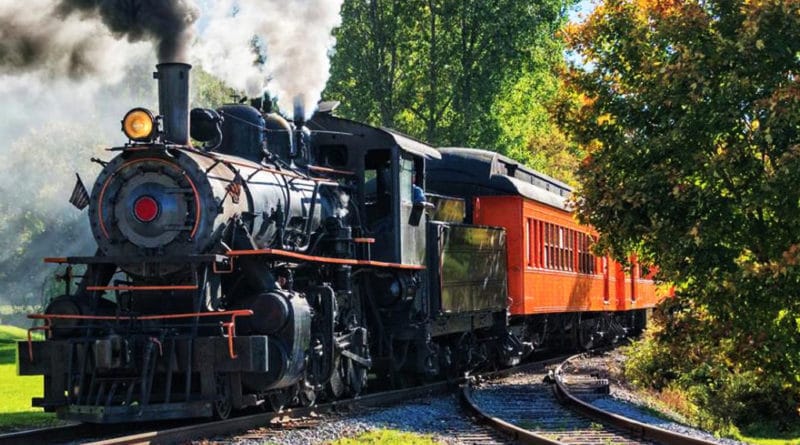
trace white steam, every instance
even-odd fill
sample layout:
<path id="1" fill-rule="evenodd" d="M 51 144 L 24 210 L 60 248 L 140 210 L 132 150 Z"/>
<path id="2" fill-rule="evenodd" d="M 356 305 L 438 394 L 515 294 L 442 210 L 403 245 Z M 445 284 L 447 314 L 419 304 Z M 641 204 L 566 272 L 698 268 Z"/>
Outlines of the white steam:
<path id="1" fill-rule="evenodd" d="M 195 55 L 206 70 L 219 77 L 234 88 L 244 91 L 250 96 L 258 96 L 266 89 L 276 98 L 282 111 L 291 117 L 294 111 L 295 102 L 299 97 L 307 119 L 313 113 L 329 76 L 330 63 L 329 52 L 336 43 L 330 32 L 341 22 L 340 11 L 342 0 L 218 0 L 211 3 L 208 15 L 209 23 L 194 51 Z M 266 59 L 264 67 L 258 66 L 253 44 L 260 46 Z"/>
<path id="2" fill-rule="evenodd" d="M 93 256 L 97 247 L 91 234 L 86 211 L 79 211 L 68 203 L 77 171 L 90 191 L 101 167 L 89 161 L 92 156 L 107 160 L 113 157 L 104 149 L 126 142 L 120 130 L 120 120 L 126 111 L 135 106 L 151 107 L 156 104 L 155 86 L 151 74 L 155 58 L 149 45 L 133 46 L 127 44 L 127 56 L 145 53 L 150 57 L 130 59 L 116 74 L 117 84 L 102 84 L 99 79 L 51 78 L 53 70 L 36 70 L 24 74 L 0 75 L 0 95 L 3 99 L 0 125 L 0 190 L 0 305 L 40 303 L 43 281 L 51 282 L 56 268 L 41 261 L 46 256 Z"/>
<path id="3" fill-rule="evenodd" d="M 238 5 L 238 0 L 210 0 L 211 4 L 205 3 L 204 18 L 207 24 L 193 50 L 194 57 L 206 71 L 221 79 L 229 86 L 238 91 L 243 91 L 248 97 L 258 97 L 264 92 L 266 81 L 266 74 L 257 63 L 258 55 L 255 51 L 255 21 L 252 14 L 244 14 Z"/>

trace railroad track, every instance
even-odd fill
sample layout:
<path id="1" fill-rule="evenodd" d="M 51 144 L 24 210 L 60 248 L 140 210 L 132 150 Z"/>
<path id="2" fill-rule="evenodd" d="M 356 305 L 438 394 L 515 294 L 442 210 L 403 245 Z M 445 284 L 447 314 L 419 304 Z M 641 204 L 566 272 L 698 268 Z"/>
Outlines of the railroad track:
<path id="1" fill-rule="evenodd" d="M 416 398 L 455 391 L 462 380 L 439 382 L 417 387 L 376 393 L 306 408 L 293 408 L 276 413 L 272 412 L 240 416 L 222 421 L 184 422 L 178 426 L 174 423 L 165 427 L 160 423 L 155 429 L 152 424 L 100 425 L 84 424 L 27 431 L 0 435 L 0 443 L 6 445 L 41 443 L 57 444 L 78 442 L 100 445 L 147 444 L 163 444 L 180 443 L 201 439 L 225 436 L 232 436 L 250 431 L 254 434 L 263 433 L 263 437 L 269 437 L 271 429 L 302 428 L 309 428 L 314 426 L 321 416 L 331 413 L 349 413 L 364 407 L 385 406 Z"/>
<path id="2" fill-rule="evenodd" d="M 467 379 L 461 378 L 450 381 L 445 381 L 412 388 L 368 394 L 354 399 L 338 401 L 309 408 L 295 408 L 276 413 L 263 413 L 241 416 L 223 421 L 204 422 L 176 421 L 159 423 L 112 425 L 81 424 L 33 430 L 0 435 L 0 444 L 8 445 L 40 443 L 89 443 L 109 445 L 128 444 L 157 444 L 180 443 L 200 439 L 229 436 L 236 436 L 241 439 L 268 438 L 278 431 L 294 428 L 312 428 L 331 414 L 348 414 L 362 408 L 386 406 L 413 399 L 434 394 L 454 393 Z M 447 435 L 462 438 L 464 443 L 485 444 L 509 443 L 508 439 L 490 428 L 474 424 L 467 427 L 448 430 Z M 540 369 L 564 360 L 563 356 L 530 363 L 488 374 L 494 378 L 535 369 Z"/>
<path id="3" fill-rule="evenodd" d="M 592 405 L 586 401 L 608 394 L 608 382 L 593 375 L 574 373 L 565 376 L 564 367 L 581 355 L 566 359 L 554 372 L 543 370 L 514 375 L 485 385 L 476 391 L 473 380 L 464 385 L 462 397 L 465 407 L 483 422 L 504 433 L 518 443 L 531 444 L 644 444 L 707 445 L 715 443 L 652 426 L 605 411 Z"/>
<path id="4" fill-rule="evenodd" d="M 496 379 L 477 390 L 473 388 L 474 378 L 435 383 L 413 388 L 376 393 L 308 408 L 294 408 L 278 413 L 262 413 L 242 416 L 222 421 L 187 423 L 128 425 L 78 425 L 0 435 L 0 444 L 57 443 L 81 442 L 107 445 L 180 443 L 206 439 L 228 443 L 250 440 L 268 440 L 289 429 L 312 429 L 325 422 L 368 408 L 381 407 L 436 394 L 450 394 L 463 383 L 462 397 L 466 407 L 486 423 L 444 429 L 443 434 L 467 444 L 503 444 L 507 443 L 568 444 L 576 443 L 619 444 L 658 443 L 704 445 L 711 443 L 639 423 L 601 410 L 581 400 L 608 394 L 607 383 L 589 375 L 572 373 L 565 375 L 564 366 L 578 356 L 566 358 L 562 356 L 478 376 L 480 380 Z M 555 373 L 547 369 L 560 363 Z"/>

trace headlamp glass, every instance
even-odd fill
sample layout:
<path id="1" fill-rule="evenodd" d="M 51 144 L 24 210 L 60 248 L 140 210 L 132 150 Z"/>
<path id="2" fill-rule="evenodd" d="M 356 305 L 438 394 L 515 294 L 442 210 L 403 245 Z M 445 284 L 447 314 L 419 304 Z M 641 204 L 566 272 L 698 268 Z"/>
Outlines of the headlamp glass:
<path id="1" fill-rule="evenodd" d="M 155 123 L 153 114 L 149 110 L 138 108 L 128 112 L 122 122 L 123 131 L 128 138 L 134 141 L 141 142 L 148 142 L 152 140 L 152 136 L 154 132 Z"/>

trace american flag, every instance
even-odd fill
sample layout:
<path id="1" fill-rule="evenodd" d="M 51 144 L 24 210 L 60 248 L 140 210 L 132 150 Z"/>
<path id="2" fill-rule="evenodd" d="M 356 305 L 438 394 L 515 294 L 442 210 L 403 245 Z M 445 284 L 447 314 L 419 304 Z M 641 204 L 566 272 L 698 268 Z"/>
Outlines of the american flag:
<path id="1" fill-rule="evenodd" d="M 88 206 L 90 201 L 90 197 L 79 175 L 76 172 L 77 181 L 70 197 L 68 201 L 80 210 L 81 210 Z"/>

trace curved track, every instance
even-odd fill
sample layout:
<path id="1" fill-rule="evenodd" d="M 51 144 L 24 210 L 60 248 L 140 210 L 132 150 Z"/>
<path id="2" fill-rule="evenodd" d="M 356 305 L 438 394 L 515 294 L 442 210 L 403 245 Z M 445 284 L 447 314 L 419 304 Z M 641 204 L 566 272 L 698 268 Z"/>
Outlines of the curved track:
<path id="1" fill-rule="evenodd" d="M 566 364 L 581 355 L 566 359 L 553 373 L 542 370 L 521 375 L 511 376 L 484 386 L 478 390 L 472 387 L 474 382 L 470 381 L 463 388 L 462 397 L 467 408 L 484 422 L 512 437 L 516 442 L 528 444 L 651 444 L 708 445 L 713 443 L 638 422 L 597 408 L 582 399 L 600 396 L 608 393 L 608 382 L 589 375 L 573 374 L 567 377 L 563 371 Z"/>

